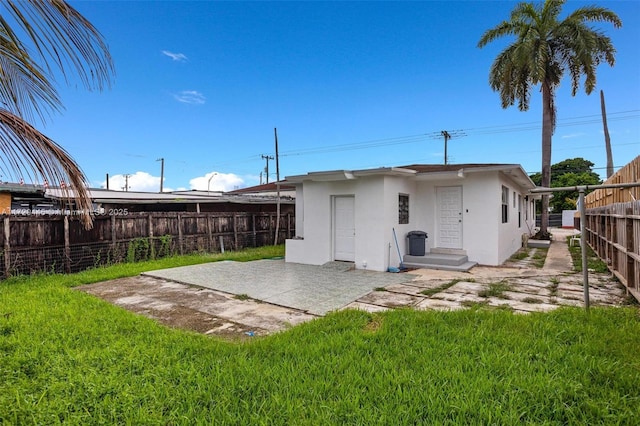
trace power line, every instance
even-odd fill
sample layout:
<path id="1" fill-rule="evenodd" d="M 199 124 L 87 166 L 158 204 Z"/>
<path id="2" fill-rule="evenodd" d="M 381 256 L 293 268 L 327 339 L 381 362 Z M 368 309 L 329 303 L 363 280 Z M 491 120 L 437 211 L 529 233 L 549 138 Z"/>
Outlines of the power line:
<path id="1" fill-rule="evenodd" d="M 283 151 L 282 156 L 304 155 L 365 149 L 386 146 L 423 142 L 427 139 L 439 139 L 443 137 L 442 131 L 435 131 L 422 134 L 395 137 L 361 142 L 331 145 L 319 147 L 315 147 L 296 150 Z M 472 135 L 483 135 L 525 131 L 541 129 L 541 123 L 537 122 L 528 122 L 524 123 L 507 125 L 498 125 L 456 130 L 465 134 L 460 136 Z M 562 127 L 579 125 L 600 123 L 601 119 L 599 115 L 591 115 L 587 116 L 575 117 L 558 120 L 557 127 Z M 631 110 L 610 114 L 609 121 L 613 121 L 626 120 L 640 117 L 640 110 Z M 616 115 L 633 113 L 632 115 L 619 117 Z"/>
<path id="2" fill-rule="evenodd" d="M 373 148 L 425 142 L 429 139 L 439 139 L 443 137 L 442 131 L 434 131 L 418 134 L 376 139 L 365 141 L 321 146 L 281 151 L 280 157 L 300 156 L 367 149 Z M 504 125 L 494 125 L 456 130 L 466 136 L 500 134 L 504 133 L 521 132 L 541 129 L 541 123 L 536 121 Z M 589 115 L 558 119 L 557 127 L 565 127 L 589 124 L 596 124 L 601 122 L 601 115 Z M 608 113 L 608 121 L 616 121 L 636 119 L 640 116 L 640 110 L 629 110 L 617 112 Z M 231 160 L 215 164 L 219 166 L 254 161 L 261 156 L 252 156 L 239 159 Z"/>

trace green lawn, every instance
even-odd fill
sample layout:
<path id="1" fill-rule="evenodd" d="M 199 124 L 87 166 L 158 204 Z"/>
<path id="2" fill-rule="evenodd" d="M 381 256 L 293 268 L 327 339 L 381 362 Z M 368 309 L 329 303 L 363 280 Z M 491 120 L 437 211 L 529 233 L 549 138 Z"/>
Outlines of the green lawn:
<path id="1" fill-rule="evenodd" d="M 94 280 L 124 276 L 159 267 L 158 261 L 126 266 L 122 265 L 68 276 L 52 275 L 13 279 L 0 283 L 0 424 L 284 424 L 288 425 L 347 424 L 636 424 L 640 415 L 640 318 L 638 308 L 591 308 L 589 315 L 580 309 L 562 308 L 547 314 L 516 315 L 503 311 L 468 310 L 449 313 L 403 310 L 379 314 L 345 310 L 275 335 L 241 342 L 229 342 L 164 327 L 69 287 Z M 243 260 L 274 254 L 257 251 L 244 255 Z M 164 262 L 184 264 L 184 258 Z"/>

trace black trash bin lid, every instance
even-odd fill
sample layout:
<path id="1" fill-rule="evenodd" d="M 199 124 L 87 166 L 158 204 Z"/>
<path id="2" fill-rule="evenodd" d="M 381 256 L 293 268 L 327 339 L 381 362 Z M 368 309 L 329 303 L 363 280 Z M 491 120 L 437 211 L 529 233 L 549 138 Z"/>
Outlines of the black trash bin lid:
<path id="1" fill-rule="evenodd" d="M 415 236 L 420 237 L 424 237 L 426 238 L 428 236 L 426 232 L 417 230 L 415 231 L 411 231 L 407 233 L 407 237 Z"/>

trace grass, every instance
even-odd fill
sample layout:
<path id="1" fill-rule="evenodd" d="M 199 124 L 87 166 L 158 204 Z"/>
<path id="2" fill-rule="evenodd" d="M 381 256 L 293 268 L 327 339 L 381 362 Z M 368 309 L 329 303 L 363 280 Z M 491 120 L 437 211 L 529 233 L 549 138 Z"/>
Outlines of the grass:
<path id="1" fill-rule="evenodd" d="M 243 262 L 268 258 L 277 258 L 284 255 L 284 245 L 268 246 L 244 250 L 237 252 L 228 251 L 224 253 L 206 254 L 194 254 L 170 257 L 133 263 L 123 263 L 90 269 L 74 274 L 37 274 L 30 276 L 18 276 L 0 281 L 0 285 L 10 285 L 26 281 L 31 283 L 35 278 L 38 282 L 52 280 L 66 286 L 75 286 L 119 278 L 134 276 L 146 271 L 199 264 L 216 261 L 230 260 Z"/>
<path id="2" fill-rule="evenodd" d="M 471 278 L 467 279 L 454 279 L 450 281 L 439 286 L 433 288 L 429 288 L 421 291 L 420 294 L 428 296 L 431 296 L 447 289 L 460 282 L 475 282 L 475 279 Z"/>
<path id="3" fill-rule="evenodd" d="M 636 354 L 640 343 L 640 317 L 637 308 L 592 308 L 588 315 L 580 308 L 562 308 L 546 314 L 515 315 L 504 310 L 420 311 L 401 309 L 375 314 L 352 310 L 338 312 L 274 335 L 234 343 L 166 327 L 68 287 L 96 279 L 107 279 L 133 271 L 121 266 L 75 275 L 45 275 L 10 279 L 0 285 L 0 424 L 175 424 L 272 424 L 276 425 L 385 424 L 636 424 L 640 399 L 640 360 Z"/>
<path id="4" fill-rule="evenodd" d="M 526 248 L 522 248 L 517 251 L 517 252 L 513 254 L 510 258 L 511 261 L 517 261 L 525 259 L 529 256 L 529 252 L 530 250 Z"/>
<path id="5" fill-rule="evenodd" d="M 532 257 L 533 261 L 533 266 L 537 268 L 542 268 L 544 265 L 547 256 L 548 250 L 549 249 L 543 248 L 537 248 L 535 252 Z"/>
<path id="6" fill-rule="evenodd" d="M 511 285 L 507 281 L 503 280 L 503 281 L 493 283 L 489 283 L 488 289 L 483 290 L 478 293 L 478 296 L 486 298 L 490 297 L 494 297 L 504 299 L 508 299 L 510 298 L 503 293 L 512 289 Z"/>
<path id="7" fill-rule="evenodd" d="M 595 252 L 587 244 L 587 269 L 599 273 L 608 273 L 609 271 L 607 264 L 597 256 Z M 582 272 L 582 252 L 580 246 L 569 246 L 569 251 L 572 257 L 573 265 L 575 272 Z M 571 237 L 567 237 L 567 244 L 568 244 Z"/>

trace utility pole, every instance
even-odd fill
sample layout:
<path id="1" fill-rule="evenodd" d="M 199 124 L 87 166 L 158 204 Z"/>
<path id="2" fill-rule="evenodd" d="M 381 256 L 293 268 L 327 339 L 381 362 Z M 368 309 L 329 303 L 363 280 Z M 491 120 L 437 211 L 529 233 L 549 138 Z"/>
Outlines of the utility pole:
<path id="1" fill-rule="evenodd" d="M 127 192 L 128 192 L 129 188 L 128 180 L 131 175 L 130 174 L 126 174 L 124 175 L 125 179 L 125 185 L 123 189 Z"/>
<path id="2" fill-rule="evenodd" d="M 161 169 L 160 186 L 160 193 L 164 192 L 163 191 L 164 170 L 164 158 L 160 158 L 155 161 L 160 161 L 161 163 Z"/>
<path id="3" fill-rule="evenodd" d="M 447 154 L 448 141 L 451 137 L 451 136 L 448 131 L 444 130 L 440 132 L 442 133 L 441 134 L 444 138 L 444 164 L 447 165 L 448 163 L 448 152 Z"/>
<path id="4" fill-rule="evenodd" d="M 275 237 L 274 241 L 274 245 L 278 245 L 278 239 L 280 224 L 280 214 L 281 210 L 280 201 L 280 190 L 279 167 L 278 140 L 277 133 L 277 129 L 274 127 L 275 147 L 276 173 L 276 183 L 277 195 L 276 224 Z"/>
<path id="5" fill-rule="evenodd" d="M 273 160 L 274 158 L 273 156 L 263 155 L 261 155 L 261 158 L 266 160 L 265 175 L 266 173 L 266 182 L 268 185 L 269 181 L 269 160 Z"/>
<path id="6" fill-rule="evenodd" d="M 449 164 L 448 151 L 448 144 L 449 140 L 454 138 L 461 137 L 467 135 L 461 130 L 457 130 L 451 131 L 443 130 L 440 132 L 435 132 L 428 135 L 431 139 L 438 139 L 442 137 L 444 138 L 444 164 L 447 165 Z"/>
<path id="7" fill-rule="evenodd" d="M 606 174 L 609 179 L 613 174 L 614 165 L 613 164 L 612 152 L 610 139 L 607 122 L 606 115 L 605 101 L 604 94 L 603 90 L 600 91 L 601 105 L 601 109 L 603 124 L 603 128 L 605 140 L 605 144 L 607 159 L 607 169 Z"/>

